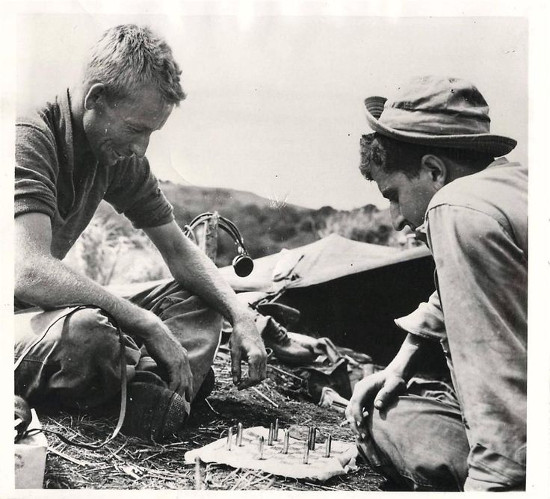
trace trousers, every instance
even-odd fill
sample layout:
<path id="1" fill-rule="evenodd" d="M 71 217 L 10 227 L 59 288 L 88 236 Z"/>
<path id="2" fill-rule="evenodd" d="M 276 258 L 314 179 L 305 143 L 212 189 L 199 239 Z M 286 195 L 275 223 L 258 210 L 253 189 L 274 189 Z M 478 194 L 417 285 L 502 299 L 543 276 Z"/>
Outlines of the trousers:
<path id="1" fill-rule="evenodd" d="M 96 407 L 108 402 L 119 393 L 121 386 L 121 344 L 117 329 L 99 308 L 85 307 L 71 312 L 70 308 L 60 310 L 16 313 L 15 318 L 15 337 L 14 354 L 16 363 L 23 353 L 24 357 L 15 371 L 15 393 L 23 397 L 34 407 L 49 406 L 84 409 Z M 212 365 L 221 336 L 222 316 L 208 307 L 197 297 L 185 290 L 173 280 L 141 292 L 129 298 L 133 303 L 154 313 L 165 323 L 187 351 L 194 382 L 193 400 Z M 128 332 L 122 331 L 127 381 L 151 380 L 157 383 L 166 383 L 156 363 L 148 354 L 144 346 Z M 68 312 L 65 317 L 51 325 L 59 315 Z"/>
<path id="2" fill-rule="evenodd" d="M 381 474 L 390 480 L 398 490 L 428 491 L 461 491 L 465 490 L 504 491 L 525 491 L 525 482 L 496 474 L 493 470 L 485 469 L 485 475 L 473 481 L 469 473 L 469 464 L 471 464 L 471 447 L 467 433 L 467 425 L 463 417 L 454 389 L 445 382 L 412 379 L 408 386 L 407 394 L 399 397 L 388 407 L 382 411 L 371 409 L 363 425 L 368 430 L 363 438 L 357 440 L 358 452 Z"/>
<path id="3" fill-rule="evenodd" d="M 413 384 L 409 385 L 408 394 L 397 398 L 395 402 L 383 411 L 370 410 L 364 425 L 367 429 L 366 435 L 357 441 L 358 451 L 381 474 L 390 480 L 395 487 L 400 490 L 429 491 L 462 491 L 468 472 L 467 460 L 470 449 L 459 406 L 452 389 L 445 383 L 433 382 Z"/>

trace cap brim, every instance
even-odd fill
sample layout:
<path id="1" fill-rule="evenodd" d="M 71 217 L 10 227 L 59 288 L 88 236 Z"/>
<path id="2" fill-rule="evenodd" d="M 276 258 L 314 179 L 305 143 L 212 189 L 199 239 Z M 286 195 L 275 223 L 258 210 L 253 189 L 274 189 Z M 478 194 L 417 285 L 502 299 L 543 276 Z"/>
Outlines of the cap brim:
<path id="1" fill-rule="evenodd" d="M 435 135 L 403 131 L 388 127 L 380 123 L 379 119 L 384 109 L 384 105 L 387 99 L 383 97 L 375 96 L 365 99 L 366 117 L 369 126 L 376 132 L 393 139 L 411 143 L 440 147 L 457 148 L 472 150 L 489 154 L 495 157 L 503 156 L 507 154 L 515 148 L 517 141 L 508 137 L 492 134 Z"/>

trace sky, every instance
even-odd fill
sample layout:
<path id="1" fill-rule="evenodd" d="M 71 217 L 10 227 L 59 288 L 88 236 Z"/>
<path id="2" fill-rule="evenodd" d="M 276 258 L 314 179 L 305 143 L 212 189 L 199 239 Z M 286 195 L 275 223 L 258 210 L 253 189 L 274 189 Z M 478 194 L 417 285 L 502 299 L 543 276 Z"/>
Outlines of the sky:
<path id="1" fill-rule="evenodd" d="M 370 131 L 365 120 L 363 100 L 370 95 L 392 96 L 397 87 L 414 75 L 435 74 L 462 77 L 475 83 L 491 106 L 492 131 L 516 138 L 519 144 L 509 159 L 527 160 L 528 86 L 528 25 L 526 17 L 376 17 L 364 15 L 339 16 L 316 12 L 308 15 L 211 14 L 196 15 L 124 13 L 91 13 L 77 6 L 69 12 L 20 14 L 17 25 L 17 103 L 47 100 L 77 79 L 88 49 L 108 26 L 130 22 L 148 25 L 168 40 L 183 71 L 182 82 L 188 98 L 175 110 L 163 129 L 153 135 L 147 155 L 158 178 L 185 184 L 232 188 L 256 193 L 278 204 L 285 202 L 313 208 L 329 205 L 339 209 L 351 209 L 371 203 L 386 207 L 375 186 L 362 179 L 358 169 L 360 136 Z"/>

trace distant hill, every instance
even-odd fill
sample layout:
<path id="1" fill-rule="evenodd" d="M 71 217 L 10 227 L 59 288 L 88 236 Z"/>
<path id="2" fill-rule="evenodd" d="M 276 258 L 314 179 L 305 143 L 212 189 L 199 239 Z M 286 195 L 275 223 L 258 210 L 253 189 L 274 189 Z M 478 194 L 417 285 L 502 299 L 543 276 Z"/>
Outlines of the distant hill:
<path id="1" fill-rule="evenodd" d="M 189 205 L 211 206 L 210 211 L 226 209 L 232 205 L 239 205 L 241 206 L 253 204 L 261 208 L 269 207 L 273 207 L 273 203 L 268 199 L 253 193 L 246 191 L 224 188 L 217 188 L 178 184 L 168 181 L 160 181 L 161 187 L 164 192 L 174 205 L 182 206 Z M 298 209 L 307 210 L 307 208 L 303 208 L 296 205 L 288 205 Z"/>
<path id="2" fill-rule="evenodd" d="M 283 248 L 295 248 L 315 241 L 332 233 L 337 233 L 350 239 L 383 245 L 400 246 L 400 241 L 392 227 L 388 210 L 379 210 L 375 205 L 368 205 L 349 211 L 337 210 L 327 205 L 317 210 L 288 204 L 275 205 L 270 200 L 249 192 L 230 189 L 190 186 L 161 181 L 161 188 L 174 207 L 174 213 L 177 223 L 182 227 L 190 223 L 193 218 L 201 213 L 217 211 L 236 225 L 241 233 L 248 251 L 254 259 L 278 252 Z M 82 236 L 68 258 L 68 263 L 77 267 L 91 277 L 105 284 L 118 281 L 133 282 L 166 277 L 167 271 L 159 255 L 142 232 L 134 229 L 126 218 L 117 214 L 109 204 L 102 203 L 92 223 Z M 236 253 L 235 245 L 229 236 L 220 230 L 217 262 L 218 266 L 229 265 Z"/>
<path id="3" fill-rule="evenodd" d="M 394 244 L 395 234 L 392 228 L 388 210 L 379 210 L 375 205 L 370 205 L 350 211 L 340 211 L 327 206 L 317 210 L 290 204 L 276 205 L 268 199 L 249 192 L 230 189 L 201 187 L 175 184 L 170 182 L 161 182 L 162 190 L 173 205 L 176 219 L 181 226 L 185 225 L 197 215 L 207 211 L 216 211 L 236 224 L 243 236 L 248 250 L 253 257 L 260 257 L 280 251 L 283 247 L 292 248 L 313 242 L 324 236 L 335 232 L 351 239 L 380 244 Z M 219 258 L 223 259 L 229 249 L 222 239 Z"/>

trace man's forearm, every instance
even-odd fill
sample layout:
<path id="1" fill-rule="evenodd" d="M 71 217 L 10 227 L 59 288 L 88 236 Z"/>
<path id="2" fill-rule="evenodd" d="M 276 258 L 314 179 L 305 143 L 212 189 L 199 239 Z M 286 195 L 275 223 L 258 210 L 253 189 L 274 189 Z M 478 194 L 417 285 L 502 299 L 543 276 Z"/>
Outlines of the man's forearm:
<path id="1" fill-rule="evenodd" d="M 107 290 L 90 279 L 75 272 L 62 262 L 48 255 L 31 255 L 16 264 L 15 296 L 19 299 L 45 309 L 53 308 L 76 303 L 96 306 L 106 311 L 114 317 L 120 327 L 145 340 L 149 329 L 148 324 L 150 314 L 124 299 L 111 294 Z"/>
<path id="2" fill-rule="evenodd" d="M 192 256 L 197 258 L 195 263 L 179 273 L 174 270 L 174 277 L 180 282 L 189 290 L 201 297 L 225 317 L 233 324 L 243 319 L 243 314 L 248 315 L 250 310 L 237 298 L 236 294 L 222 276 L 217 268 L 212 261 L 198 250 L 197 254 Z"/>
<path id="3" fill-rule="evenodd" d="M 412 377 L 422 359 L 423 346 L 429 341 L 416 335 L 409 333 L 402 344 L 400 349 L 394 358 L 387 367 L 386 370 L 402 378 L 407 381 Z"/>

